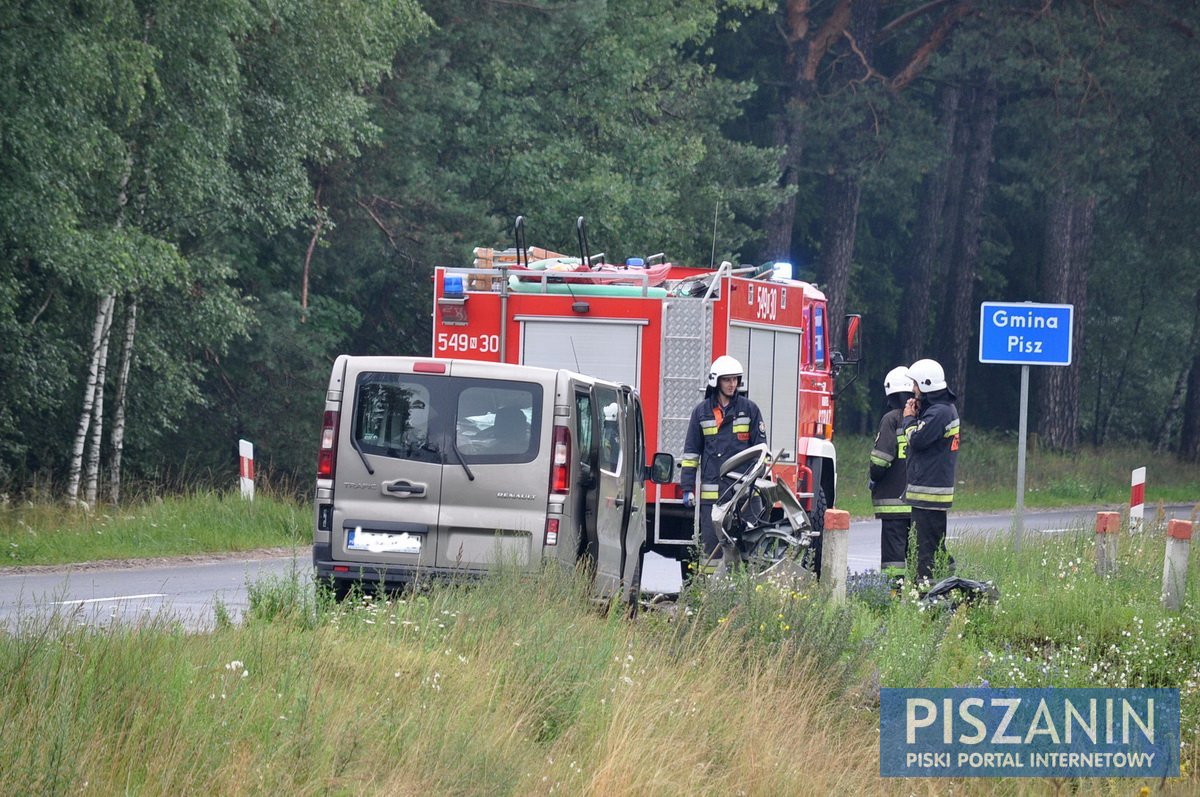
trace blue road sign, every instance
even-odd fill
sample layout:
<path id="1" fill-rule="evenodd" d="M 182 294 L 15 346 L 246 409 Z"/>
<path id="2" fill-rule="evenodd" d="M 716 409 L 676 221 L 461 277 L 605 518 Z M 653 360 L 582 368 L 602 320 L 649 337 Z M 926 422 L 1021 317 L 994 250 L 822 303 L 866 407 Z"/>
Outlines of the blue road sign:
<path id="1" fill-rule="evenodd" d="M 1056 304 L 983 302 L 980 311 L 980 339 L 979 362 L 989 364 L 1045 365 L 1066 366 L 1071 365 L 1072 349 L 1073 305 Z"/>

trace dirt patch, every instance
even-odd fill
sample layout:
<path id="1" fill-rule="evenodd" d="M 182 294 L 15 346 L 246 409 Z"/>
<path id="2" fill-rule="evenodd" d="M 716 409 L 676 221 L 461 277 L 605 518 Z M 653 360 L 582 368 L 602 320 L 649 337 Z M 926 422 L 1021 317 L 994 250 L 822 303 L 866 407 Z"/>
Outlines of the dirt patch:
<path id="1" fill-rule="evenodd" d="M 307 564 L 311 559 L 311 548 L 279 547 L 226 552 L 191 554 L 167 557 L 157 557 L 99 560 L 87 562 L 46 565 L 24 565 L 0 567 L 0 576 L 26 573 L 44 573 L 139 569 L 177 564 L 200 564 L 234 560 L 250 561 L 271 558 L 294 558 Z"/>

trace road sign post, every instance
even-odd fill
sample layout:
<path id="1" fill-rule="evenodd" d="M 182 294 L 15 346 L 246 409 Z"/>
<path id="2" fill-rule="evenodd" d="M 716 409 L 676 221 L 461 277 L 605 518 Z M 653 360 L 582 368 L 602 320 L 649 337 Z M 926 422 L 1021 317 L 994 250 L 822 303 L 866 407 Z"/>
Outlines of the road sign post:
<path id="1" fill-rule="evenodd" d="M 984 364 L 1021 364 L 1020 407 L 1016 505 L 1014 529 L 1014 546 L 1019 550 L 1023 529 L 1029 370 L 1030 365 L 1053 366 L 1070 366 L 1073 338 L 1073 305 L 1055 304 L 983 302 L 980 309 L 980 338 L 979 361 Z"/>

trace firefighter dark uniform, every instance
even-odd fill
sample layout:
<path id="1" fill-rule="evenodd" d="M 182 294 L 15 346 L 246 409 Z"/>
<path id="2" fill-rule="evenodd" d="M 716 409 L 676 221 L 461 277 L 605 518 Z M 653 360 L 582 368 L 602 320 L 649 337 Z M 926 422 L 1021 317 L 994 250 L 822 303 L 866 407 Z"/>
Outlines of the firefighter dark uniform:
<path id="1" fill-rule="evenodd" d="M 709 558 L 718 545 L 719 537 L 711 522 L 712 505 L 718 500 L 722 486 L 720 482 L 721 467 L 728 458 L 752 446 L 766 442 L 765 427 L 760 410 L 754 402 L 740 394 L 735 394 L 724 408 L 720 407 L 718 395 L 714 394 L 701 402 L 694 408 L 688 426 L 681 463 L 680 483 L 684 490 L 691 490 L 696 483 L 696 469 L 700 469 L 700 483 L 698 487 L 702 551 L 705 559 Z"/>
<path id="2" fill-rule="evenodd" d="M 916 529 L 917 551 L 917 574 L 919 579 L 931 578 L 936 552 L 946 551 L 945 544 L 948 511 L 953 501 L 957 455 L 960 444 L 960 421 L 954 402 L 956 397 L 946 386 L 943 378 L 931 380 L 939 389 L 921 393 L 919 415 L 904 418 L 904 431 L 907 441 L 907 482 L 904 499 L 912 508 L 912 518 Z M 909 371 L 920 388 L 921 381 L 914 370 L 924 361 L 918 361 Z M 949 557 L 950 566 L 953 570 L 953 558 Z"/>
<path id="3" fill-rule="evenodd" d="M 890 408 L 882 417 L 870 456 L 871 496 L 875 517 L 881 519 L 881 572 L 890 576 L 901 575 L 906 567 L 907 548 L 911 519 L 911 508 L 904 500 L 907 478 L 906 458 L 908 442 L 904 431 L 903 406 Z"/>

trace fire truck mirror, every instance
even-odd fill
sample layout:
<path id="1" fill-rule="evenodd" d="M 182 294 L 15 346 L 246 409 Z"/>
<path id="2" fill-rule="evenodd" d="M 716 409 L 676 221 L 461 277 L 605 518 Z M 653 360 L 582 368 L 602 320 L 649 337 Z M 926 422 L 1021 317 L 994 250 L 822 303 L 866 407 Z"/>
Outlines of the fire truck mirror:
<path id="1" fill-rule="evenodd" d="M 665 484 L 673 482 L 674 478 L 674 458 L 670 453 L 658 452 L 653 457 L 652 464 L 649 468 L 649 479 L 656 484 Z"/>
<path id="2" fill-rule="evenodd" d="M 844 350 L 842 354 L 842 364 L 854 364 L 860 361 L 862 353 L 862 339 L 861 324 L 862 318 L 860 314 L 846 314 L 844 325 L 845 335 Z"/>

